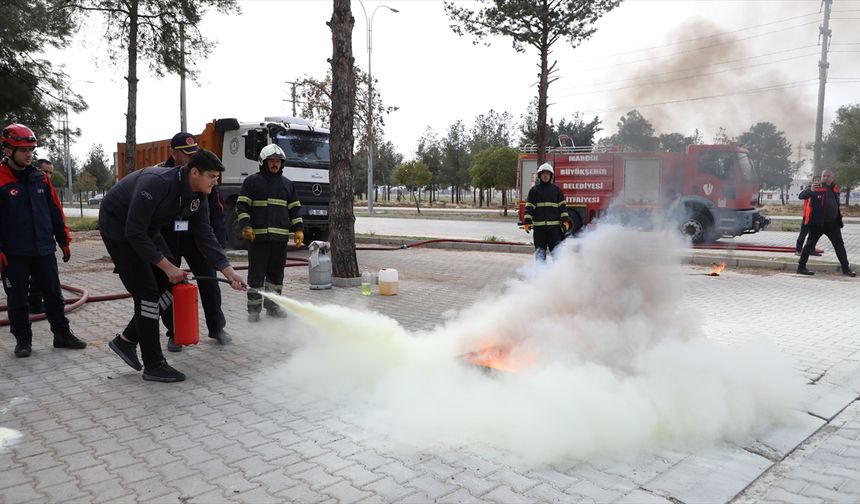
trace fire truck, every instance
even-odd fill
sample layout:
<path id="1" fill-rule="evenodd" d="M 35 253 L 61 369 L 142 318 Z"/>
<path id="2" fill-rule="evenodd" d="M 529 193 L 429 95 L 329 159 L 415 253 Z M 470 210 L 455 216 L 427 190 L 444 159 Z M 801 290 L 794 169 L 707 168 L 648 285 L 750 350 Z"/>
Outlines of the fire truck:
<path id="1" fill-rule="evenodd" d="M 770 222 L 757 211 L 759 182 L 746 149 L 728 145 L 688 145 L 684 153 L 660 152 L 602 152 L 592 148 L 570 147 L 549 148 L 545 160 L 554 166 L 554 182 L 562 189 L 575 232 L 609 216 L 624 221 L 644 222 L 655 217 L 669 218 L 677 222 L 679 229 L 695 243 L 714 241 L 722 237 L 731 237 L 763 230 Z M 533 147 L 520 148 L 518 167 L 519 218 L 523 222 L 526 197 L 536 178 L 537 152 Z"/>
<path id="2" fill-rule="evenodd" d="M 230 248 L 243 248 L 245 244 L 241 236 L 235 206 L 242 183 L 247 176 L 259 171 L 259 153 L 265 145 L 276 142 L 286 153 L 283 175 L 292 181 L 301 204 L 301 212 L 307 242 L 328 239 L 329 177 L 330 160 L 329 145 L 329 130 L 315 127 L 304 119 L 278 116 L 265 118 L 262 122 L 240 122 L 234 118 L 216 119 L 206 124 L 203 132 L 196 136 L 199 145 L 213 152 L 221 158 L 225 168 L 220 184 L 221 194 L 224 202 Z M 135 169 L 153 166 L 167 159 L 169 155 L 170 138 L 136 145 Z M 125 156 L 125 144 L 120 142 L 117 146 L 117 157 L 118 179 L 126 175 Z"/>

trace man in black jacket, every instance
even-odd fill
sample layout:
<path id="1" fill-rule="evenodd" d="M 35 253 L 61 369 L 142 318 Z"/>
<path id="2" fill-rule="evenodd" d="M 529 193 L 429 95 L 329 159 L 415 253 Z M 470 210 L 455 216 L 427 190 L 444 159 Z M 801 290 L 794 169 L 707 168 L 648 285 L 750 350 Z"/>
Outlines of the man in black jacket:
<path id="1" fill-rule="evenodd" d="M 249 176 L 244 181 L 237 202 L 238 219 L 244 237 L 249 243 L 248 264 L 248 282 L 250 287 L 280 294 L 282 290 L 285 263 L 290 230 L 295 231 L 295 246 L 300 247 L 303 242 L 303 223 L 299 213 L 301 205 L 296 195 L 292 182 L 281 174 L 286 157 L 282 149 L 277 144 L 270 144 L 263 148 L 260 154 L 260 172 Z M 259 293 L 248 292 L 248 320 L 258 323 L 264 302 Z M 268 316 L 277 317 L 285 316 L 276 304 L 266 298 L 265 305 Z"/>
<path id="2" fill-rule="evenodd" d="M 564 195 L 559 187 L 552 183 L 554 175 L 553 167 L 548 163 L 544 163 L 539 167 L 537 172 L 538 182 L 529 191 L 525 210 L 524 225 L 526 232 L 533 228 L 534 233 L 535 259 L 542 262 L 546 261 L 546 250 L 548 249 L 555 259 L 554 249 L 562 240 L 563 228 L 566 232 L 571 226 L 571 220 L 567 211 Z"/>
<path id="3" fill-rule="evenodd" d="M 172 223 L 161 229 L 161 233 L 171 251 L 174 265 L 180 266 L 183 256 L 195 277 L 216 277 L 216 271 L 204 256 L 200 248 L 189 233 L 174 231 Z M 231 338 L 225 330 L 226 320 L 221 307 L 221 291 L 217 280 L 198 280 L 199 294 L 204 313 L 209 336 L 223 345 L 229 342 Z M 172 138 L 170 146 L 170 158 L 156 166 L 179 167 L 187 165 L 191 158 L 199 149 L 195 137 L 188 132 L 179 132 Z M 209 221 L 214 234 L 222 248 L 226 248 L 227 241 L 224 208 L 220 198 L 220 191 L 217 184 L 208 195 Z M 172 352 L 179 352 L 183 348 L 173 342 L 173 313 L 169 310 L 162 314 L 162 321 L 165 325 L 168 338 L 167 349 Z"/>
<path id="4" fill-rule="evenodd" d="M 208 206 L 203 199 L 217 182 L 223 167 L 217 156 L 201 148 L 191 158 L 186 166 L 180 168 L 156 167 L 141 169 L 126 176 L 107 193 L 101 204 L 99 215 L 99 229 L 106 248 L 124 285 L 134 298 L 134 314 L 126 328 L 109 343 L 110 348 L 120 356 L 125 363 L 137 370 L 144 369 L 143 380 L 166 382 L 184 381 L 185 375 L 171 367 L 164 358 L 159 341 L 159 313 L 172 309 L 173 296 L 168 287 L 186 280 L 186 274 L 170 260 L 171 253 L 159 230 L 170 222 L 177 232 L 191 233 L 208 261 L 228 279 L 234 289 L 241 290 L 246 286 L 229 263 L 209 224 Z M 143 367 L 137 357 L 136 347 L 140 342 Z"/>
<path id="5" fill-rule="evenodd" d="M 87 344 L 74 335 L 64 314 L 64 303 L 61 291 L 55 254 L 57 246 L 63 251 L 63 262 L 68 262 L 71 254 L 69 246 L 70 239 L 59 199 L 46 174 L 31 165 L 37 138 L 29 127 L 19 124 L 10 124 L 2 130 L 1 142 L 4 156 L 0 162 L 0 271 L 7 300 L 10 329 L 16 340 L 14 355 L 19 358 L 30 357 L 32 350 L 32 333 L 28 307 L 28 293 L 31 280 L 43 294 L 47 318 L 49 322 L 55 348 L 83 349 Z"/>
<path id="6" fill-rule="evenodd" d="M 818 241 L 822 235 L 826 235 L 833 245 L 834 251 L 840 263 L 843 275 L 855 277 L 856 273 L 851 269 L 841 233 L 843 222 L 839 202 L 839 187 L 835 185 L 833 172 L 829 170 L 823 170 L 821 176 L 821 183 L 813 182 L 812 186 L 803 190 L 799 195 L 800 200 L 808 200 L 808 206 L 805 212 L 803 225 L 808 226 L 809 232 L 807 240 L 802 250 L 797 269 L 797 274 L 814 275 L 806 266 L 809 256 L 816 246 Z"/>

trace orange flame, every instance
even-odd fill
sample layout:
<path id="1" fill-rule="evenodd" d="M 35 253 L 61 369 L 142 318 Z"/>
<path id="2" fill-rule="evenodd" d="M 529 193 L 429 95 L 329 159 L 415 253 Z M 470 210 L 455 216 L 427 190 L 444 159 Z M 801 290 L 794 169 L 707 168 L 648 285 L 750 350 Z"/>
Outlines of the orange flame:
<path id="1" fill-rule="evenodd" d="M 536 358 L 533 354 L 524 351 L 518 348 L 516 352 L 511 348 L 496 346 L 491 346 L 463 354 L 462 358 L 471 364 L 485 368 L 509 372 L 516 372 L 521 371 L 529 367 L 535 362 Z"/>
<path id="2" fill-rule="evenodd" d="M 726 268 L 726 264 L 725 262 L 724 262 L 717 263 L 713 263 L 712 265 L 713 269 L 712 270 L 709 274 L 709 276 L 719 276 L 719 274 Z"/>

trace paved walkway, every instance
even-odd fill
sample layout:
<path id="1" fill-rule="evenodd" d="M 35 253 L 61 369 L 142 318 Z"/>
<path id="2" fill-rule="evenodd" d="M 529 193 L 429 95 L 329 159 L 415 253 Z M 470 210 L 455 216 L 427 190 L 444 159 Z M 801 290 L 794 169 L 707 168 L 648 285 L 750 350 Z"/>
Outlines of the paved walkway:
<path id="1" fill-rule="evenodd" d="M 89 304 L 69 316 L 74 330 L 91 345 L 82 352 L 52 350 L 46 322 L 35 323 L 34 355 L 26 360 L 12 357 L 13 340 L 8 335 L 0 340 L 0 502 L 573 502 L 616 502 L 860 501 L 860 409 L 855 401 L 860 393 L 860 366 L 855 353 L 860 346 L 860 311 L 843 307 L 860 297 L 860 281 L 825 275 L 813 278 L 761 270 L 730 270 L 711 278 L 702 267 L 686 266 L 678 279 L 654 275 L 653 288 L 679 288 L 674 306 L 701 322 L 706 338 L 735 348 L 762 339 L 771 340 L 805 380 L 803 404 L 780 423 L 755 437 L 694 448 L 666 447 L 550 464 L 511 463 L 509 454 L 481 445 L 422 444 L 419 450 L 394 446 L 367 428 L 343 402 L 272 371 L 282 369 L 303 333 L 294 321 L 251 326 L 245 321 L 243 296 L 224 289 L 224 307 L 235 342 L 223 347 L 208 341 L 167 358 L 190 378 L 183 384 L 146 383 L 107 349 L 107 342 L 125 323 L 132 308 L 129 300 Z M 464 308 L 502 292 L 508 280 L 532 260 L 529 255 L 424 249 L 358 252 L 359 264 L 374 269 L 393 266 L 401 272 L 400 295 L 393 297 L 361 297 L 358 289 L 308 290 L 306 267 L 286 268 L 285 295 L 316 304 L 328 303 L 387 314 L 411 331 L 428 331 Z M 63 281 L 96 295 L 122 291 L 98 240 L 77 240 L 70 264 L 61 265 Z M 338 376 L 364 364 L 348 359 L 319 366 L 318 381 L 338 383 Z M 559 303 L 588 303 L 586 285 L 569 285 L 558 296 Z M 624 299 L 620 308 L 636 302 L 621 282 L 601 303 Z M 617 424 L 620 437 L 642 420 L 634 417 Z M 379 425 L 402 425 L 394 417 L 382 416 Z M 741 423 L 750 404 L 733 413 Z M 563 407 L 563 396 L 552 403 Z"/>

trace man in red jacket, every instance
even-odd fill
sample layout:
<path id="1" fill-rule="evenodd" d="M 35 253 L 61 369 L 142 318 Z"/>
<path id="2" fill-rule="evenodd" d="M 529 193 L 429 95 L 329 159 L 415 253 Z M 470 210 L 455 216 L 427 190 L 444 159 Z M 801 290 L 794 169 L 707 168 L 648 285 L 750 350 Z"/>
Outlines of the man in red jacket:
<path id="1" fill-rule="evenodd" d="M 3 129 L 1 139 L 4 156 L 0 164 L 0 270 L 7 298 L 10 329 L 17 341 L 14 353 L 16 357 L 29 357 L 32 351 L 32 332 L 29 319 L 28 296 L 30 278 L 44 294 L 46 313 L 54 337 L 52 345 L 56 348 L 83 349 L 87 344 L 74 335 L 64 314 L 64 303 L 61 291 L 55 254 L 57 244 L 62 249 L 64 263 L 70 259 L 69 237 L 58 197 L 47 175 L 31 165 L 36 144 L 35 136 L 31 129 L 21 124 L 12 124 Z"/>

